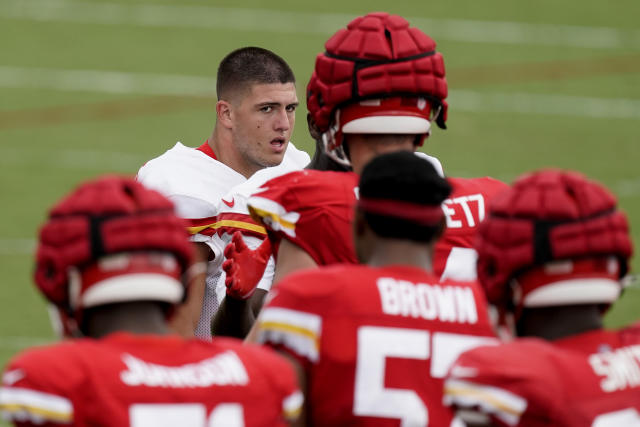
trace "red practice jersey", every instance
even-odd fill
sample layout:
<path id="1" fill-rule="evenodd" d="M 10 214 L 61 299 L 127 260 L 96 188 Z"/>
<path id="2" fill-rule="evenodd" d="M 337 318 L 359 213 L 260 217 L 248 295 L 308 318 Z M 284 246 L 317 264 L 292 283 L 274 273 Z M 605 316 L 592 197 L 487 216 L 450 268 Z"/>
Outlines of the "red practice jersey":
<path id="1" fill-rule="evenodd" d="M 338 265 L 294 273 L 281 281 L 259 317 L 258 340 L 289 353 L 298 359 L 306 371 L 310 414 L 314 425 L 421 426 L 450 426 L 453 413 L 442 405 L 443 378 L 451 364 L 463 350 L 494 342 L 484 297 L 479 287 L 473 283 L 440 282 L 438 278 L 418 268 L 407 266 L 392 266 L 377 268 L 359 265 Z"/>
<path id="2" fill-rule="evenodd" d="M 263 189 L 249 199 L 249 210 L 267 229 L 271 238 L 277 242 L 281 239 L 287 239 L 308 253 L 318 265 L 327 265 L 346 262 L 357 263 L 352 237 L 351 224 L 353 219 L 356 200 L 356 188 L 358 184 L 358 176 L 351 172 L 339 172 L 308 170 L 303 170 L 286 174 L 268 181 L 263 185 Z"/>
<path id="3" fill-rule="evenodd" d="M 477 279 L 476 266 L 477 254 L 473 248 L 478 223 L 483 220 L 491 200 L 497 194 L 508 188 L 505 183 L 488 177 L 482 178 L 446 178 L 453 188 L 451 196 L 443 202 L 442 207 L 445 215 L 447 227 L 443 235 L 436 244 L 433 263 L 434 272 L 444 279 L 471 281 Z"/>
<path id="4" fill-rule="evenodd" d="M 6 369 L 0 394 L 0 407 L 5 417 L 21 425 L 128 426 L 136 427 L 167 426 L 275 426 L 286 425 L 285 419 L 301 409 L 302 397 L 296 385 L 294 370 L 289 363 L 268 349 L 242 345 L 241 341 L 218 338 L 213 343 L 197 340 L 187 341 L 177 337 L 141 336 L 117 333 L 99 340 L 89 339 L 72 340 L 48 347 L 29 350 L 15 358 Z"/>
<path id="5" fill-rule="evenodd" d="M 495 347 L 477 348 L 463 354 L 451 369 L 445 384 L 445 402 L 458 408 L 473 408 L 490 416 L 497 425 L 510 426 L 556 426 L 627 427 L 640 426 L 640 326 L 636 325 L 619 331 L 599 330 L 552 342 L 532 338 L 520 339 Z"/>

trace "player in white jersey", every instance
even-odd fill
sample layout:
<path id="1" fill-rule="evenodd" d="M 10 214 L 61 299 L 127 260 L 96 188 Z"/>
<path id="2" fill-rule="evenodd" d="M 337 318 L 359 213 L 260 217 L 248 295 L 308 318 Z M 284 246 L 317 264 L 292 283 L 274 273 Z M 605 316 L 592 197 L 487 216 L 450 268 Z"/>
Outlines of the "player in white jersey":
<path id="1" fill-rule="evenodd" d="M 218 300 L 222 302 L 211 323 L 211 334 L 244 338 L 248 332 L 262 306 L 273 281 L 275 270 L 275 261 L 269 242 L 265 242 L 266 230 L 249 215 L 248 201 L 251 196 L 262 188 L 264 183 L 276 177 L 301 168 L 291 166 L 286 157 L 283 163 L 277 167 L 264 169 L 257 172 L 248 180 L 237 186 L 223 197 L 219 209 L 218 219 L 221 226 L 218 230 L 216 241 L 227 246 L 234 240 L 234 250 L 240 247 L 250 249 L 246 254 L 252 257 L 262 257 L 266 267 L 262 266 L 257 269 L 254 285 L 247 287 L 237 281 L 237 275 L 234 282 L 228 280 L 224 268 L 218 279 Z M 321 139 L 317 138 L 314 156 L 306 167 L 308 169 L 328 171 L 347 171 L 351 168 L 338 163 L 326 155 Z M 313 128 L 309 128 L 311 135 L 315 137 Z M 252 270 L 243 265 L 244 270 Z"/>
<path id="2" fill-rule="evenodd" d="M 301 168 L 308 162 L 308 156 L 288 143 L 295 123 L 295 110 L 298 104 L 294 74 L 284 60 L 272 52 L 257 47 L 248 47 L 233 51 L 222 60 L 218 68 L 217 83 L 216 123 L 211 137 L 199 148 L 189 148 L 179 143 L 162 155 L 148 162 L 138 171 L 138 181 L 161 192 L 175 203 L 178 214 L 189 221 L 189 229 L 203 256 L 211 261 L 207 269 L 207 289 L 193 290 L 183 312 L 175 317 L 174 329 L 185 335 L 209 336 L 209 322 L 218 304 L 215 298 L 215 284 L 219 270 L 221 257 L 212 241 L 216 228 L 219 200 L 234 186 L 243 182 L 260 169 L 279 165 L 285 157 Z"/>

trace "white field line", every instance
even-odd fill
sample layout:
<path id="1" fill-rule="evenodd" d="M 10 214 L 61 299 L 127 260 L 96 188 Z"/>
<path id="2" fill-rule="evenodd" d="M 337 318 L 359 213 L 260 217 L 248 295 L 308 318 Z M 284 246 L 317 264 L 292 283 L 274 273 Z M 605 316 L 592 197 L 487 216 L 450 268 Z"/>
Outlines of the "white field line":
<path id="1" fill-rule="evenodd" d="M 34 255 L 36 247 L 36 240 L 32 238 L 0 238 L 0 255 Z"/>
<path id="2" fill-rule="evenodd" d="M 45 151 L 33 149 L 28 147 L 13 147 L 0 147 L 0 166 L 5 165 L 14 166 L 40 164 L 45 163 L 49 166 L 54 166 L 64 169 L 87 170 L 92 171 L 103 170 L 115 173 L 134 174 L 149 158 L 142 155 L 135 155 L 130 153 L 98 150 L 88 150 L 70 149 Z"/>
<path id="3" fill-rule="evenodd" d="M 71 91 L 84 91 L 110 93 L 156 95 L 190 95 L 212 97 L 215 86 L 215 79 L 196 76 L 123 72 L 92 70 L 71 70 L 40 68 L 27 68 L 7 66 L 0 66 L 0 87 L 15 88 L 47 89 Z M 640 100 L 620 98 L 599 98 L 542 94 L 481 92 L 468 90 L 451 90 L 449 98 L 452 109 L 471 112 L 513 113 L 574 116 L 576 117 L 634 119 L 640 118 Z"/>
<path id="4" fill-rule="evenodd" d="M 105 93 L 128 94 L 163 95 L 169 96 L 176 95 L 185 95 L 210 97 L 215 94 L 215 78 L 193 76 L 135 73 L 114 71 L 36 68 L 29 68 L 5 66 L 0 66 L 0 87 L 36 89 L 51 89 L 65 91 L 83 91 Z"/>
<path id="5" fill-rule="evenodd" d="M 268 10 L 264 9 L 212 7 L 206 6 L 137 4 L 121 4 L 105 2 L 86 2 L 63 0 L 3 0 L 0 4 L 0 18 L 40 21 L 160 27 L 197 28 L 294 34 L 331 34 L 354 18 L 355 14 Z M 562 46 L 608 49 L 613 48 L 623 48 L 640 49 L 640 30 L 632 29 L 628 30 L 606 27 L 595 27 L 541 24 L 533 24 L 518 22 L 465 20 L 457 19 L 431 19 L 419 17 L 407 17 L 412 24 L 422 29 L 436 39 L 478 43 L 519 44 Z"/>
<path id="6" fill-rule="evenodd" d="M 526 93 L 507 93 L 483 92 L 464 90 L 450 90 L 448 99 L 452 110 L 472 112 L 537 114 L 559 116 L 557 115 L 609 119 L 640 119 L 640 100 L 636 99 L 616 98 L 602 98 Z"/>
<path id="7" fill-rule="evenodd" d="M 0 336 L 0 348 L 4 349 L 15 350 L 17 351 L 26 348 L 35 346 L 39 346 L 49 344 L 56 342 L 56 338 L 40 337 L 10 336 L 4 337 Z"/>

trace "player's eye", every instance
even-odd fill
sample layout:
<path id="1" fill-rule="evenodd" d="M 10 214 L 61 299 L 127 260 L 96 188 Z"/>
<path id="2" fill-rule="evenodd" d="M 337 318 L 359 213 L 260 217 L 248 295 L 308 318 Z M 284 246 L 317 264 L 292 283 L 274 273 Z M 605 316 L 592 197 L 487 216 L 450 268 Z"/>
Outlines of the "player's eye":
<path id="1" fill-rule="evenodd" d="M 269 112 L 273 111 L 273 106 L 268 105 L 260 108 L 260 111 L 265 113 L 269 113 Z"/>
<path id="2" fill-rule="evenodd" d="M 286 107 L 286 111 L 289 112 L 293 112 L 295 111 L 297 106 L 295 105 L 289 105 Z"/>

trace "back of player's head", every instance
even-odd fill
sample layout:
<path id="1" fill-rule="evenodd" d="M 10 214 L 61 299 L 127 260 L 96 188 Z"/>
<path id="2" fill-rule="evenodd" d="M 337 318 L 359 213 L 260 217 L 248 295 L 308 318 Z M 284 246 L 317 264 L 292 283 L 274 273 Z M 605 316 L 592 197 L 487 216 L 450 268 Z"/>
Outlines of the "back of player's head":
<path id="1" fill-rule="evenodd" d="M 364 213 L 365 220 L 373 232 L 381 237 L 410 240 L 420 242 L 431 242 L 438 234 L 441 229 L 443 214 L 441 203 L 450 195 L 451 187 L 429 161 L 412 153 L 403 151 L 382 155 L 375 158 L 365 166 L 360 179 L 358 208 Z"/>
<path id="2" fill-rule="evenodd" d="M 289 65 L 281 57 L 269 50 L 257 47 L 245 47 L 233 51 L 224 58 L 219 65 L 216 84 L 217 96 L 219 100 L 228 100 L 234 95 L 244 91 L 254 84 L 260 84 L 295 83 L 295 76 Z"/>
<path id="3" fill-rule="evenodd" d="M 158 301 L 175 305 L 183 300 L 185 291 L 182 276 L 192 260 L 192 248 L 184 223 L 175 215 L 172 203 L 163 196 L 129 178 L 107 176 L 82 184 L 53 207 L 40 231 L 35 268 L 35 282 L 46 298 L 65 313 L 79 319 L 83 310 L 94 306 L 133 301 Z"/>
<path id="4" fill-rule="evenodd" d="M 479 227 L 476 248 L 478 252 L 478 277 L 484 288 L 490 302 L 504 309 L 518 313 L 525 307 L 541 307 L 586 304 L 609 304 L 617 298 L 621 288 L 618 280 L 626 274 L 632 248 L 626 216 L 616 208 L 616 198 L 601 185 L 575 172 L 552 170 L 543 170 L 520 177 L 510 189 L 492 201 L 488 215 Z"/>
<path id="5" fill-rule="evenodd" d="M 393 134 L 416 134 L 419 145 L 430 131 L 431 121 L 435 120 L 440 127 L 445 128 L 447 109 L 447 86 L 442 55 L 435 50 L 436 43 L 418 28 L 413 27 L 402 17 L 385 13 L 371 13 L 354 19 L 346 28 L 339 29 L 325 44 L 326 51 L 317 56 L 314 71 L 307 87 L 307 107 L 328 148 L 328 153 L 344 159 L 344 154 L 340 152 L 344 134 L 354 133 Z"/>

